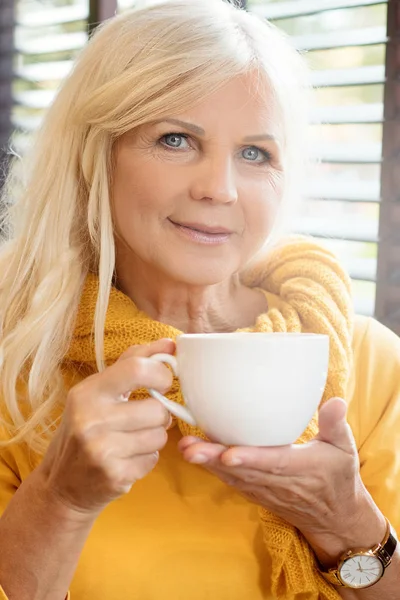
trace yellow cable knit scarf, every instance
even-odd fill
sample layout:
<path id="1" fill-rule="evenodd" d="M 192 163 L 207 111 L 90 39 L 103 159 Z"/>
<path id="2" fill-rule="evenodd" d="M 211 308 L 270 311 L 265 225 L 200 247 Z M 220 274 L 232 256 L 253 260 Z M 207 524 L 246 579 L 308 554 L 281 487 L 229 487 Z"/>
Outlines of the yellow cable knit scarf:
<path id="1" fill-rule="evenodd" d="M 260 315 L 252 331 L 264 332 L 312 332 L 328 334 L 330 338 L 330 366 L 323 401 L 335 396 L 344 397 L 352 358 L 351 346 L 353 323 L 353 314 L 349 280 L 337 261 L 329 252 L 306 238 L 293 238 L 273 249 L 263 261 L 251 267 L 243 276 L 244 283 L 251 287 L 261 288 L 267 292 L 271 306 L 266 314 Z M 264 509 L 260 509 L 260 517 L 266 546 L 271 556 L 272 572 L 272 595 L 279 600 L 338 600 L 340 596 L 335 589 L 322 578 L 317 569 L 313 552 L 299 531 L 288 523 Z M 114 362 L 130 345 L 147 343 L 166 337 L 175 339 L 180 332 L 170 326 L 155 321 L 139 310 L 127 296 L 114 288 L 111 292 L 105 328 L 105 356 L 108 364 Z M 66 359 L 92 372 L 96 371 L 93 338 L 93 321 L 98 289 L 98 278 L 89 274 L 83 292 L 73 341 Z M 315 417 L 297 443 L 305 443 L 317 434 L 317 421 Z M 168 395 L 171 399 L 183 403 L 177 379 Z M 183 435 L 199 435 L 199 431 L 182 422 L 177 423 Z M 133 394 L 132 399 L 141 399 L 149 396 L 144 389 Z"/>

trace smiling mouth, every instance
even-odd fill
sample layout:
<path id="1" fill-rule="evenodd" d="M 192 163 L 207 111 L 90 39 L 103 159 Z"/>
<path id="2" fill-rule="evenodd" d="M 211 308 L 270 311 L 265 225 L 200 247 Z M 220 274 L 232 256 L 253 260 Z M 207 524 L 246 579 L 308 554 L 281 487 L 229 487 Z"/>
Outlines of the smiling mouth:
<path id="1" fill-rule="evenodd" d="M 187 238 L 196 243 L 210 245 L 217 245 L 226 243 L 230 238 L 233 233 L 233 231 L 217 226 L 211 226 L 195 223 L 184 223 L 176 222 L 169 218 L 168 220 L 174 228 L 174 229 Z"/>
<path id="2" fill-rule="evenodd" d="M 171 219 L 167 219 L 175 226 L 181 227 L 195 231 L 211 235 L 229 235 L 234 232 L 223 227 L 217 226 L 210 226 L 196 223 L 176 222 Z"/>

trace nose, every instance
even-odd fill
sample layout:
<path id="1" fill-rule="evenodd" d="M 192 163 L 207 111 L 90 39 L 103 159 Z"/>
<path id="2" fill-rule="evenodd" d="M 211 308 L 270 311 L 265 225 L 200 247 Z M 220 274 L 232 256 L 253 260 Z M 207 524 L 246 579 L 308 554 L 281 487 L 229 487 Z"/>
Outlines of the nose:
<path id="1" fill-rule="evenodd" d="M 233 204 L 237 202 L 238 196 L 237 184 L 233 162 L 231 157 L 209 157 L 203 159 L 200 163 L 196 165 L 191 190 L 191 195 L 194 200 L 208 201 L 217 204 Z"/>

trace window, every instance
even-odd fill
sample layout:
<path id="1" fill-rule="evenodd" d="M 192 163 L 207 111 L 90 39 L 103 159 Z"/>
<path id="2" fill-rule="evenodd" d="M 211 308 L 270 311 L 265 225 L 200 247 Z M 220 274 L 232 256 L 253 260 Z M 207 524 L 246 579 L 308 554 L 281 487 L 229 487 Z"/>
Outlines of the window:
<path id="1" fill-rule="evenodd" d="M 249 9 L 273 20 L 276 25 L 294 37 L 295 45 L 305 52 L 305 56 L 312 69 L 312 80 L 316 88 L 316 104 L 312 117 L 312 137 L 315 158 L 321 161 L 314 168 L 306 192 L 308 200 L 304 202 L 297 230 L 324 238 L 324 243 L 339 254 L 353 277 L 356 308 L 358 312 L 370 315 L 374 313 L 378 239 L 384 82 L 385 78 L 386 3 L 327 1 L 296 0 L 292 2 L 253 0 L 249 3 Z M 365 6 L 345 7 L 356 4 Z"/>
<path id="2" fill-rule="evenodd" d="M 400 65 L 400 26 L 396 0 L 239 0 L 247 9 L 269 19 L 291 36 L 296 46 L 302 50 L 312 69 L 316 103 L 313 114 L 312 134 L 314 157 L 318 160 L 313 169 L 297 227 L 298 231 L 315 235 L 339 255 L 353 277 L 356 311 L 375 316 L 400 334 L 400 206 L 395 165 L 400 143 L 397 116 L 400 112 L 397 76 Z M 23 152 L 31 131 L 36 129 L 60 82 L 69 71 L 74 58 L 87 40 L 88 24 L 97 22 L 127 8 L 149 4 L 155 0 L 17 0 L 17 10 L 15 76 L 13 86 L 14 104 L 12 115 L 17 149 Z"/>
<path id="3" fill-rule="evenodd" d="M 89 13 L 87 0 L 53 0 L 49 2 L 37 0 L 19 0 L 17 4 L 17 24 L 15 32 L 15 79 L 13 89 L 14 104 L 12 116 L 12 121 L 16 131 L 14 142 L 17 151 L 23 152 L 29 139 L 29 134 L 38 127 L 46 109 L 51 102 L 61 81 L 68 74 L 77 53 L 87 41 L 87 21 Z"/>

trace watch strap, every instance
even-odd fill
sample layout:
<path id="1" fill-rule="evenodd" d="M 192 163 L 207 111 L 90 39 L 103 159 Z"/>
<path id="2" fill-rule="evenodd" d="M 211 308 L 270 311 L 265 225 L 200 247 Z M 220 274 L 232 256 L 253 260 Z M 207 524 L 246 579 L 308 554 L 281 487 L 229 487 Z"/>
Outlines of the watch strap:
<path id="1" fill-rule="evenodd" d="M 337 567 L 332 568 L 327 570 L 319 563 L 319 569 L 321 574 L 324 578 L 327 581 L 331 584 L 335 586 L 340 586 L 344 587 L 344 585 L 338 576 L 338 571 Z"/>
<path id="2" fill-rule="evenodd" d="M 383 541 L 374 548 L 372 550 L 373 553 L 380 558 L 385 569 L 391 563 L 393 555 L 396 549 L 397 545 L 397 537 L 395 532 L 393 528 L 386 518 L 387 528 L 385 537 Z"/>

